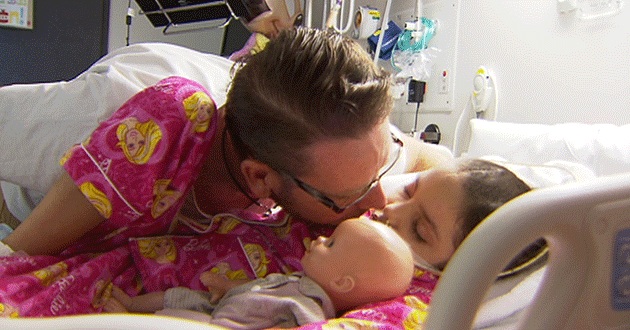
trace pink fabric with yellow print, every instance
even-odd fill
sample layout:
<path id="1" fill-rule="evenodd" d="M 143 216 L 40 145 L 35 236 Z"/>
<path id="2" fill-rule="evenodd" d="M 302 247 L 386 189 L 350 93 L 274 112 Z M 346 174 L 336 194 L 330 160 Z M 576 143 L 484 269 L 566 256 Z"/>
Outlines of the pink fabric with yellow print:
<path id="1" fill-rule="evenodd" d="M 88 140 L 71 148 L 61 162 L 82 192 L 107 220 L 86 235 L 78 242 L 63 252 L 60 257 L 42 256 L 15 256 L 0 258 L 0 309 L 12 317 L 65 315 L 99 312 L 114 283 L 128 292 L 138 292 L 142 286 L 128 246 L 129 237 L 161 235 L 166 233 L 207 153 L 217 130 L 217 114 L 214 104 L 201 85 L 183 78 L 170 77 L 136 94 L 107 120 L 101 123 Z"/>
<path id="2" fill-rule="evenodd" d="M 108 250 L 126 243 L 128 238 L 158 234 L 164 234 L 169 227 L 190 185 L 194 180 L 216 132 L 216 110 L 213 102 L 201 86 L 184 78 L 170 77 L 135 95 L 106 121 L 100 124 L 88 140 L 74 147 L 62 161 L 64 167 L 88 199 L 107 220 L 65 253 Z"/>
<path id="3" fill-rule="evenodd" d="M 200 85 L 183 78 L 172 77 L 166 79 L 134 96 L 111 117 L 97 128 L 88 140 L 70 149 L 61 162 L 83 193 L 107 220 L 58 257 L 17 255 L 0 258 L 0 317 L 57 316 L 100 312 L 114 284 L 131 295 L 182 286 L 200 290 L 206 290 L 200 279 L 205 272 L 218 273 L 232 279 L 251 279 L 273 273 L 287 273 L 301 270 L 300 259 L 311 240 L 320 235 L 329 235 L 332 229 L 295 222 L 282 210 L 267 217 L 248 209 L 215 216 L 209 225 L 195 227 L 205 231 L 202 235 L 181 224 L 192 222 L 178 213 L 182 200 L 186 196 L 216 133 L 216 115 L 212 101 Z M 406 296 L 353 311 L 341 318 L 303 327 L 310 329 L 336 328 L 340 323 L 354 326 L 371 325 L 385 329 L 412 328 L 422 320 L 437 278 L 428 273 L 419 272 Z"/>

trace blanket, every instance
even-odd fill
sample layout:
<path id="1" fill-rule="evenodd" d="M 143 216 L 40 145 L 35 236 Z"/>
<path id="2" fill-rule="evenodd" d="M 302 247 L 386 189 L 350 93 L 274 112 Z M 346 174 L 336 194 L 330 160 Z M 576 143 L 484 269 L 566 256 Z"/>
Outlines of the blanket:
<path id="1" fill-rule="evenodd" d="M 299 259 L 310 241 L 302 239 L 308 230 L 310 236 L 327 234 L 324 229 L 314 231 L 301 223 L 288 221 L 282 226 L 258 226 L 257 235 L 242 235 L 256 218 L 256 214 L 241 211 L 231 215 L 225 214 L 215 217 L 205 233 L 196 235 L 170 235 L 148 238 L 131 238 L 128 245 L 100 254 L 83 254 L 68 258 L 46 256 L 30 257 L 19 254 L 0 258 L 0 315 L 6 317 L 52 316 L 99 313 L 111 294 L 112 286 L 116 285 L 131 295 L 182 286 L 197 290 L 208 290 L 200 283 L 200 275 L 207 271 L 223 274 L 232 279 L 252 279 L 272 273 L 288 273 L 301 270 Z M 438 279 L 435 275 L 417 268 L 411 286 L 403 296 L 390 300 L 369 304 L 348 312 L 337 318 L 300 327 L 304 329 L 323 329 L 342 326 L 368 326 L 379 329 L 414 329 L 424 321 L 431 295 Z"/>

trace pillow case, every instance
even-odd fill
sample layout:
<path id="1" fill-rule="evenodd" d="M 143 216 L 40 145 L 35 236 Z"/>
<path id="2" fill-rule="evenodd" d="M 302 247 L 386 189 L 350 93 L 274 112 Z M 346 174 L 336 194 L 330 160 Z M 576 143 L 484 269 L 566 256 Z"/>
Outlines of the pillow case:
<path id="1" fill-rule="evenodd" d="M 626 172 L 630 172 L 630 124 L 619 126 L 608 124 L 597 124 L 567 123 L 551 125 L 537 124 L 525 124 L 494 122 L 473 118 L 470 122 L 471 132 L 471 138 L 467 154 L 468 157 L 478 157 L 490 155 L 503 157 L 509 162 L 528 164 L 542 164 L 552 161 L 568 161 L 577 163 L 585 166 L 594 172 L 596 176 L 603 176 Z"/>

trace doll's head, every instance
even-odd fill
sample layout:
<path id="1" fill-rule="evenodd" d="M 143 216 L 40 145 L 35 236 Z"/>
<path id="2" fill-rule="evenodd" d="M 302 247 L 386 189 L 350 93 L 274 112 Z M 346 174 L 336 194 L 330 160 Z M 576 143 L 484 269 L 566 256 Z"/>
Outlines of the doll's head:
<path id="1" fill-rule="evenodd" d="M 384 224 L 364 218 L 345 220 L 340 223 L 330 237 L 320 237 L 314 241 L 302 259 L 302 264 L 305 274 L 316 282 L 328 293 L 337 311 L 343 311 L 366 303 L 389 299 L 403 294 L 409 287 L 413 273 L 413 263 L 411 250 L 398 234 Z"/>

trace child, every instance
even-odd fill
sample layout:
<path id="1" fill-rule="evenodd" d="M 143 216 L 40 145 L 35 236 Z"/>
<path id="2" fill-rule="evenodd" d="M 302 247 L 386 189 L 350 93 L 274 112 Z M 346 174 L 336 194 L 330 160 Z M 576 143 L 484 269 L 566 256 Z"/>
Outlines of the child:
<path id="1" fill-rule="evenodd" d="M 330 237 L 320 237 L 311 243 L 310 248 L 301 260 L 304 272 L 290 275 L 275 274 L 231 288 L 217 304 L 212 304 L 212 293 L 178 287 L 161 292 L 154 292 L 131 298 L 118 288 L 113 289 L 112 297 L 105 307 L 105 312 L 155 312 L 165 308 L 176 309 L 191 309 L 211 314 L 210 323 L 228 327 L 253 329 L 275 327 L 292 327 L 333 318 L 339 313 L 370 302 L 390 299 L 401 295 L 408 289 L 413 273 L 413 261 L 410 249 L 400 236 L 384 224 L 363 217 L 345 221 L 338 225 Z"/>
<path id="2" fill-rule="evenodd" d="M 411 179 L 395 200 L 391 200 L 388 206 L 381 212 L 376 212 L 372 218 L 386 224 L 394 229 L 411 247 L 416 265 L 439 275 L 458 247 L 473 229 L 488 215 L 507 202 L 531 190 L 527 184 L 507 168 L 496 163 L 479 159 L 462 159 L 450 167 L 442 167 L 418 173 L 407 178 Z M 538 241 L 529 247 L 506 267 L 505 273 L 521 268 L 546 251 L 544 241 Z M 399 179 L 398 184 L 405 184 Z"/>

